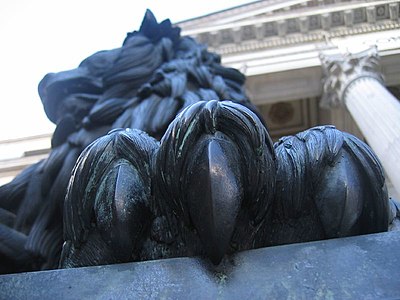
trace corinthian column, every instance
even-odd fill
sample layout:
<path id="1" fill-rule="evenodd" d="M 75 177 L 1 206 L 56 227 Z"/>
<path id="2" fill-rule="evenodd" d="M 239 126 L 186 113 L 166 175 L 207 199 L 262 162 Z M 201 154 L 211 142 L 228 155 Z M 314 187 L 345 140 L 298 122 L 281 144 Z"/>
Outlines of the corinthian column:
<path id="1" fill-rule="evenodd" d="M 323 96 L 321 100 L 321 106 L 327 106 L 344 105 L 350 113 L 360 129 L 369 144 L 380 159 L 387 175 L 398 193 L 400 192 L 400 103 L 386 88 L 383 83 L 383 78 L 379 68 L 379 59 L 376 48 L 373 48 L 356 54 L 352 54 L 329 56 L 320 55 L 325 76 L 324 81 Z"/>

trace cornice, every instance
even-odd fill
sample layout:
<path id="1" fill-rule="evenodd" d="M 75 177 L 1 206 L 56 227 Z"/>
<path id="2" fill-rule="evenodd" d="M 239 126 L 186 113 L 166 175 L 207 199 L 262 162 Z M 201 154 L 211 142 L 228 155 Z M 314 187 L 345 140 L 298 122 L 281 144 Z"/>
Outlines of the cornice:
<path id="1" fill-rule="evenodd" d="M 183 35 L 189 35 L 208 45 L 211 50 L 223 55 L 234 53 L 252 51 L 268 48 L 295 45 L 302 43 L 328 41 L 333 38 L 388 30 L 399 29 L 400 25 L 399 21 L 400 1 L 388 0 L 381 1 L 357 2 L 343 2 L 321 7 L 312 10 L 308 9 L 300 10 L 296 13 L 290 11 L 265 17 L 261 17 L 234 23 L 205 27 L 199 27 L 193 30 L 187 30 L 183 27 Z"/>
<path id="2" fill-rule="evenodd" d="M 245 52 L 261 50 L 266 48 L 281 47 L 296 45 L 304 43 L 327 42 L 332 39 L 354 35 L 377 32 L 398 29 L 400 29 L 400 23 L 397 24 L 393 23 L 387 23 L 385 24 L 372 24 L 365 26 L 342 28 L 335 29 L 328 32 L 323 31 L 304 33 L 305 34 L 292 35 L 267 39 L 244 42 L 232 45 L 232 44 L 210 47 L 211 51 L 214 51 L 222 55 L 232 54 L 240 52 Z"/>
<path id="3" fill-rule="evenodd" d="M 278 12 L 294 10 L 306 7 L 314 7 L 329 2 L 324 0 L 319 1 L 313 0 L 265 0 L 263 1 L 257 1 L 220 11 L 215 12 L 207 15 L 187 20 L 177 23 L 177 25 L 188 30 L 198 28 L 199 26 L 206 27 L 224 24 L 233 24 L 231 23 L 250 19 L 262 15 L 266 15 Z M 343 0 L 337 1 L 335 2 L 342 2 Z"/>
<path id="4" fill-rule="evenodd" d="M 327 6 L 340 6 L 344 4 L 353 3 L 351 4 L 370 2 L 373 0 L 259 0 L 223 10 L 214 12 L 206 15 L 182 21 L 176 23 L 178 26 L 187 30 L 194 29 L 199 27 L 207 27 L 220 24 L 231 24 L 235 22 L 262 17 L 270 15 L 275 15 L 279 13 L 286 12 L 297 13 L 297 12 L 305 9 L 314 10 L 319 8 L 323 8 Z M 374 0 L 376 1 L 383 1 L 381 0 Z"/>
<path id="5" fill-rule="evenodd" d="M 202 16 L 182 21 L 174 24 L 186 30 L 188 30 L 199 27 L 203 27 L 208 26 L 211 24 L 222 19 L 228 19 L 233 16 L 241 15 L 243 13 L 248 13 L 249 11 L 253 11 L 258 8 L 263 7 L 274 1 L 282 2 L 282 0 L 262 0 L 242 5 L 235 7 L 229 8 L 225 10 L 215 12 Z"/>

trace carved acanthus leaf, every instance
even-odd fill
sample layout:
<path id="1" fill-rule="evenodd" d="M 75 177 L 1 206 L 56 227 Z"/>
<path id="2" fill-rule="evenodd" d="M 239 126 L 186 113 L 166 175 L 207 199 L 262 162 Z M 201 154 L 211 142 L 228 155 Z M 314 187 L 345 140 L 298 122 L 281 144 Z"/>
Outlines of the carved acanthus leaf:
<path id="1" fill-rule="evenodd" d="M 376 47 L 373 47 L 357 53 L 353 53 L 330 55 L 320 54 L 320 58 L 324 74 L 323 83 L 323 94 L 321 98 L 320 105 L 323 107 L 333 107 L 344 103 L 346 90 L 355 80 L 366 77 L 373 78 L 383 83 L 383 77 L 380 68 L 379 57 L 378 52 Z"/>

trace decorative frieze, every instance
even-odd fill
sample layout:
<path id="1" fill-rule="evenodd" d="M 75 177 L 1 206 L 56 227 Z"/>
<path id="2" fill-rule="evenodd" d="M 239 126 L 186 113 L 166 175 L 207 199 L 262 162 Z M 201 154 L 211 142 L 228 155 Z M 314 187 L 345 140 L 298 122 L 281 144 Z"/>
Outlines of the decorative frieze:
<path id="1" fill-rule="evenodd" d="M 378 5 L 377 7 L 376 5 L 375 12 L 376 16 L 376 20 L 381 20 L 390 18 L 389 17 L 389 5 Z"/>
<path id="2" fill-rule="evenodd" d="M 308 24 L 308 29 L 311 30 L 315 30 L 321 28 L 321 19 L 316 15 L 312 15 L 307 17 L 302 17 L 305 18 L 307 20 Z"/>
<path id="3" fill-rule="evenodd" d="M 260 26 L 263 26 L 264 28 L 264 36 L 262 36 L 262 38 L 266 37 L 270 37 L 274 36 L 279 35 L 279 33 L 277 27 L 277 22 L 268 22 L 270 23 L 265 23 Z"/>
<path id="4" fill-rule="evenodd" d="M 392 0 L 365 2 L 343 2 L 340 6 L 335 3 L 327 6 L 327 1 L 323 1 L 325 5 L 312 9 L 300 5 L 298 11 L 283 11 L 273 14 L 262 15 L 229 24 L 214 25 L 210 27 L 205 26 L 185 31 L 185 23 L 179 24 L 183 29 L 183 33 L 198 38 L 200 42 L 205 43 L 214 51 L 223 54 L 243 51 L 241 45 L 246 43 L 246 48 L 253 43 L 257 44 L 254 48 L 281 46 L 319 40 L 323 41 L 327 39 L 355 34 L 373 32 L 400 28 L 399 15 L 399 2 Z"/>
<path id="5" fill-rule="evenodd" d="M 352 10 L 353 14 L 353 18 L 354 24 L 358 24 L 361 23 L 366 22 L 366 10 L 362 8 L 357 8 Z"/>

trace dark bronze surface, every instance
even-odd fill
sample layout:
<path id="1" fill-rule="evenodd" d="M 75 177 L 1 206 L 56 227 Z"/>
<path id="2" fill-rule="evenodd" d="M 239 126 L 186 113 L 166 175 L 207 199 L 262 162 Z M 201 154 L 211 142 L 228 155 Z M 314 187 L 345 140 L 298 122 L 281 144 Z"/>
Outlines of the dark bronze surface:
<path id="1" fill-rule="evenodd" d="M 158 24 L 151 12 L 147 11 L 140 30 L 128 34 L 121 48 L 96 53 L 86 59 L 74 70 L 46 75 L 39 85 L 39 92 L 47 115 L 57 126 L 52 141 L 52 150 L 48 158 L 26 169 L 10 183 L 0 188 L 0 273 L 95 265 L 187 256 L 206 256 L 217 266 L 225 256 L 244 250 L 268 246 L 385 231 L 396 212 L 391 215 L 382 167 L 370 148 L 360 140 L 331 126 L 315 127 L 290 137 L 285 137 L 273 145 L 264 121 L 245 94 L 243 86 L 245 78 L 239 71 L 221 66 L 219 57 L 189 37 L 180 37 L 178 28 L 173 28 L 168 20 Z"/>

